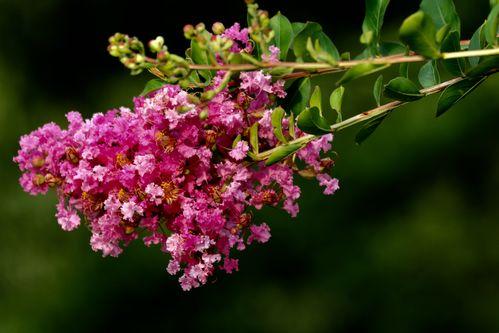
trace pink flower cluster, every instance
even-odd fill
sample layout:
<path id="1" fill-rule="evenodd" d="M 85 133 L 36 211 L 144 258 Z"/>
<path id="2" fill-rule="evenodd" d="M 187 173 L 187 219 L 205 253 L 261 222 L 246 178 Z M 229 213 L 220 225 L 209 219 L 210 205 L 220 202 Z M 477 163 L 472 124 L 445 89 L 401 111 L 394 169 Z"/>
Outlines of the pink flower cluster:
<path id="1" fill-rule="evenodd" d="M 84 222 L 92 232 L 90 247 L 106 256 L 118 256 L 126 245 L 140 237 L 146 246 L 159 245 L 161 250 L 172 255 L 166 270 L 173 275 L 180 274 L 179 281 L 185 291 L 206 283 L 217 269 L 230 273 L 238 270 L 238 259 L 234 258 L 234 252 L 243 250 L 253 242 L 266 243 L 271 236 L 268 224 L 254 224 L 252 210 L 268 206 L 280 206 L 294 217 L 298 212 L 297 200 L 301 189 L 293 183 L 293 167 L 283 162 L 266 168 L 263 162 L 254 163 L 246 156 L 249 150 L 248 131 L 255 122 L 259 123 L 260 149 L 269 149 L 276 145 L 270 118 L 277 99 L 285 97 L 282 81 L 272 82 L 271 77 L 260 71 L 243 73 L 213 99 L 202 106 L 191 104 L 188 93 L 177 86 L 169 85 L 145 97 L 135 98 L 134 111 L 124 108 L 96 114 L 90 119 L 84 120 L 78 112 L 67 113 L 69 125 L 66 130 L 50 123 L 21 138 L 18 156 L 14 158 L 23 173 L 19 181 L 26 192 L 33 194 L 46 193 L 49 188 L 55 188 L 59 198 L 56 216 L 61 228 L 70 232 Z M 297 154 L 317 178 L 327 194 L 333 194 L 339 183 L 325 172 L 332 162 L 321 158 L 321 154 L 331 149 L 332 135 L 327 135 L 309 144 Z M 215 88 L 225 74 L 221 71 L 214 81 Z M 236 137 L 243 138 L 233 146 Z M 282 125 L 287 133 L 287 120 Z"/>

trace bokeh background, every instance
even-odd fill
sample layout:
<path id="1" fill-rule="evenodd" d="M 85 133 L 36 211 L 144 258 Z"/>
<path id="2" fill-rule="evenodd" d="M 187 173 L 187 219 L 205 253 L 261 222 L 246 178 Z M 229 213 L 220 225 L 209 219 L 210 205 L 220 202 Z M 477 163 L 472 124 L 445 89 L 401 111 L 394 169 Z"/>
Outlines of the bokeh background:
<path id="1" fill-rule="evenodd" d="M 341 190 L 332 197 L 324 197 L 315 182 L 304 182 L 300 216 L 294 220 L 280 211 L 269 209 L 256 215 L 271 225 L 274 234 L 268 244 L 255 246 L 240 255 L 240 271 L 232 276 L 217 275 L 217 282 L 187 293 L 181 291 L 175 279 L 164 271 L 168 258 L 157 249 L 134 244 L 119 259 L 103 258 L 88 247 L 89 233 L 85 228 L 68 234 L 60 230 L 55 220 L 55 196 L 33 197 L 23 193 L 17 182 L 19 172 L 11 160 L 18 150 L 18 137 L 51 120 L 63 124 L 66 111 L 79 109 L 85 116 L 121 105 L 131 105 L 131 97 L 139 93 L 148 76 L 130 77 L 125 69 L 106 53 L 107 37 L 117 31 L 133 34 L 147 41 L 162 33 L 173 51 L 181 52 L 187 45 L 180 30 L 187 23 L 223 21 L 227 26 L 238 20 L 244 22 L 245 9 L 243 1 L 159 1 L 137 2 L 93 0 L 0 0 L 0 332 L 174 332 L 178 331 L 289 332 L 499 332 L 499 74 L 487 82 L 443 117 L 434 119 L 436 96 L 396 111 L 365 144 L 357 147 L 353 142 L 355 128 L 340 134 L 335 140 L 338 161 L 334 172 L 341 182 Z M 260 4 L 274 14 L 279 9 L 293 21 L 319 20 L 341 51 L 360 51 L 358 40 L 364 9 L 362 0 L 343 2 L 304 1 L 262 0 Z M 463 22 L 463 36 L 469 38 L 489 12 L 489 0 L 455 0 Z M 370 88 L 374 78 L 368 77 L 348 86 L 344 111 L 350 115 L 374 106 Z M 404 17 L 417 10 L 418 1 L 394 0 L 388 10 L 384 35 L 392 39 Z M 337 77 L 322 77 L 321 82 L 332 87 Z"/>

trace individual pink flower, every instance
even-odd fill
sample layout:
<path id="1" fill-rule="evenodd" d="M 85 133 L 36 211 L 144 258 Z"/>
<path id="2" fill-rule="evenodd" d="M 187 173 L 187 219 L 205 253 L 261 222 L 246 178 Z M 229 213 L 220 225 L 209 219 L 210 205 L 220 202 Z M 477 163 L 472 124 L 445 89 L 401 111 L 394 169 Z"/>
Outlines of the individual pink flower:
<path id="1" fill-rule="evenodd" d="M 331 195 L 335 193 L 339 188 L 339 183 L 338 179 L 330 177 L 328 174 L 318 174 L 316 178 L 319 182 L 319 185 L 325 187 L 324 192 L 324 194 L 329 195 Z"/>
<path id="2" fill-rule="evenodd" d="M 251 234 L 248 239 L 248 244 L 251 244 L 254 240 L 261 243 L 265 243 L 271 238 L 270 229 L 268 225 L 264 223 L 262 223 L 262 224 L 258 226 L 253 224 L 250 228 Z"/>
<path id="3" fill-rule="evenodd" d="M 234 159 L 237 161 L 243 160 L 246 157 L 249 150 L 249 146 L 247 142 L 245 141 L 239 141 L 234 148 L 230 151 L 229 155 Z"/>
<path id="4" fill-rule="evenodd" d="M 129 201 L 124 203 L 121 207 L 121 212 L 123 215 L 123 219 L 131 221 L 133 221 L 135 214 L 142 215 L 143 215 L 143 208 L 132 201 Z"/>
<path id="5" fill-rule="evenodd" d="M 262 54 L 262 60 L 266 62 L 278 62 L 279 60 L 280 53 L 280 49 L 277 47 L 273 45 L 272 44 L 269 48 L 269 54 Z"/>

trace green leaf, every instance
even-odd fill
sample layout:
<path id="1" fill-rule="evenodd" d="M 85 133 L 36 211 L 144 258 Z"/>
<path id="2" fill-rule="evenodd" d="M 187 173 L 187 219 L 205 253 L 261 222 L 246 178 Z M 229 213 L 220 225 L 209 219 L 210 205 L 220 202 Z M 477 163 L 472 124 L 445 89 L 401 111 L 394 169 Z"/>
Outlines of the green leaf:
<path id="1" fill-rule="evenodd" d="M 461 28 L 460 19 L 457 12 L 453 0 L 422 0 L 420 7 L 426 14 L 430 16 L 435 24 L 436 28 L 439 29 L 446 25 L 449 25 L 451 30 L 460 32 Z"/>
<path id="2" fill-rule="evenodd" d="M 288 51 L 291 45 L 293 38 L 293 28 L 289 20 L 279 12 L 270 20 L 270 28 L 274 31 L 275 35 L 274 39 L 274 43 L 280 50 L 280 59 L 284 61 L 287 57 Z"/>
<path id="3" fill-rule="evenodd" d="M 310 107 L 317 107 L 322 115 L 322 97 L 321 90 L 319 86 L 315 86 L 314 90 L 310 98 Z"/>
<path id="4" fill-rule="evenodd" d="M 321 48 L 321 49 L 331 56 L 335 61 L 339 61 L 340 59 L 340 55 L 338 50 L 334 44 L 328 36 L 323 32 L 321 32 L 318 37 L 318 41 Z"/>
<path id="5" fill-rule="evenodd" d="M 285 144 L 287 145 L 278 146 L 275 150 L 269 157 L 266 161 L 264 165 L 269 166 L 275 164 L 281 161 L 287 157 L 293 154 L 301 148 L 303 146 L 300 144 Z"/>
<path id="6" fill-rule="evenodd" d="M 407 50 L 406 46 L 400 43 L 396 42 L 382 42 L 380 45 L 380 52 L 382 56 L 389 56 L 401 54 L 405 54 Z"/>
<path id="7" fill-rule="evenodd" d="M 436 85 L 440 83 L 440 74 L 439 74 L 437 62 L 433 60 L 431 60 L 422 66 L 419 72 L 418 78 L 421 85 L 425 88 L 427 88 Z"/>
<path id="8" fill-rule="evenodd" d="M 330 133 L 331 132 L 330 127 L 326 121 L 321 115 L 319 110 L 316 106 L 311 108 L 306 108 L 298 117 L 297 122 L 297 126 L 305 133 L 318 135 Z"/>
<path id="9" fill-rule="evenodd" d="M 496 4 L 491 11 L 487 19 L 487 21 L 484 29 L 485 37 L 487 41 L 490 46 L 497 46 L 499 45 L 497 35 L 499 22 L 498 17 L 499 19 L 499 4 Z"/>
<path id="10" fill-rule="evenodd" d="M 353 67 L 349 69 L 337 83 L 337 85 L 344 84 L 361 77 L 366 76 L 385 69 L 391 65 L 389 64 L 377 64 L 367 63 L 363 63 Z"/>
<path id="11" fill-rule="evenodd" d="M 490 0 L 490 5 L 492 9 L 495 5 L 499 4 L 499 0 Z"/>
<path id="12" fill-rule="evenodd" d="M 403 101 L 414 101 L 420 99 L 425 95 L 420 93 L 419 88 L 410 80 L 406 78 L 402 77 L 397 78 L 393 79 L 385 86 L 384 94 L 388 97 L 396 100 Z"/>
<path id="13" fill-rule="evenodd" d="M 460 101 L 480 85 L 487 77 L 483 77 L 481 78 L 472 78 L 461 81 L 453 85 L 446 88 L 440 96 L 438 101 L 437 112 L 437 118 L 446 112 L 453 106 Z"/>
<path id="14" fill-rule="evenodd" d="M 160 79 L 152 79 L 146 83 L 145 87 L 141 93 L 140 96 L 144 96 L 149 94 L 150 93 L 159 89 L 165 85 L 167 83 L 166 82 Z"/>
<path id="15" fill-rule="evenodd" d="M 298 61 L 313 61 L 308 54 L 306 47 L 308 38 L 314 40 L 318 39 L 319 35 L 322 31 L 322 27 L 318 23 L 312 22 L 307 22 L 303 27 L 299 33 L 295 37 L 293 43 L 293 50 L 296 57 Z"/>
<path id="16" fill-rule="evenodd" d="M 466 61 L 461 58 L 459 59 L 454 59 L 444 60 L 443 63 L 444 66 L 449 73 L 454 76 L 463 76 L 466 71 Z M 460 39 L 458 31 L 451 31 L 448 35 L 444 40 L 440 49 L 444 52 L 455 52 L 460 51 Z"/>
<path id="17" fill-rule="evenodd" d="M 197 42 L 193 39 L 192 41 L 191 39 L 191 57 L 194 63 L 197 64 L 206 65 L 210 64 L 206 50 L 203 50 Z M 200 70 L 199 73 L 205 80 L 209 81 L 212 79 L 213 75 L 212 71 L 206 70 Z"/>
<path id="18" fill-rule="evenodd" d="M 234 149 L 236 147 L 237 143 L 241 141 L 241 135 L 239 134 L 233 141 L 232 145 L 232 149 Z"/>
<path id="19" fill-rule="evenodd" d="M 374 85 L 373 92 L 374 98 L 378 107 L 381 105 L 381 100 L 383 89 L 383 75 L 380 75 L 377 79 Z"/>
<path id="20" fill-rule="evenodd" d="M 366 11 L 365 16 L 362 27 L 363 33 L 364 39 L 363 37 L 364 44 L 370 45 L 374 48 L 377 48 L 379 41 L 380 34 L 383 23 L 386 10 L 390 0 L 366 0 L 365 3 Z"/>
<path id="21" fill-rule="evenodd" d="M 418 12 L 408 17 L 403 23 L 399 32 L 401 40 L 408 45 L 410 49 L 423 56 L 430 58 L 440 58 L 440 52 L 436 40 L 436 28 L 431 18 L 422 11 L 418 11 Z"/>
<path id="22" fill-rule="evenodd" d="M 294 114 L 291 113 L 289 117 L 288 118 L 289 123 L 288 126 L 288 131 L 290 136 L 294 139 L 296 138 L 295 127 L 295 118 Z"/>
<path id="23" fill-rule="evenodd" d="M 292 23 L 293 35 L 296 36 L 304 29 L 304 28 L 306 24 L 301 22 L 294 22 Z"/>
<path id="24" fill-rule="evenodd" d="M 486 74 L 492 70 L 496 70 L 496 72 L 499 68 L 499 58 L 498 56 L 495 56 L 491 57 L 487 57 L 476 66 L 470 69 L 466 74 L 467 76 L 471 77 L 475 77 L 482 76 Z"/>
<path id="25" fill-rule="evenodd" d="M 310 95 L 311 91 L 311 84 L 309 78 L 302 78 L 293 82 L 287 91 L 287 96 L 283 103 L 283 107 L 288 111 L 296 115 L 300 114 L 306 107 L 309 100 Z"/>
<path id="26" fill-rule="evenodd" d="M 479 50 L 484 48 L 486 44 L 486 41 L 485 36 L 483 31 L 485 26 L 485 22 L 475 31 L 470 41 L 469 45 L 468 50 Z M 468 59 L 471 66 L 477 66 L 480 60 L 480 57 L 472 57 Z"/>
<path id="27" fill-rule="evenodd" d="M 407 78 L 409 78 L 409 63 L 401 63 L 399 66 L 399 72 L 400 76 Z"/>
<path id="28" fill-rule="evenodd" d="M 256 122 L 250 127 L 250 144 L 252 148 L 252 150 L 254 154 L 258 154 L 259 152 L 259 148 L 258 129 L 259 124 L 260 123 Z"/>
<path id="29" fill-rule="evenodd" d="M 294 71 L 293 68 L 287 67 L 273 67 L 264 71 L 267 73 L 268 73 L 274 77 L 283 76 L 291 73 Z"/>
<path id="30" fill-rule="evenodd" d="M 336 111 L 337 115 L 336 122 L 337 123 L 342 121 L 342 105 L 343 97 L 345 90 L 344 86 L 340 86 L 333 91 L 330 96 L 330 105 L 333 110 Z"/>
<path id="31" fill-rule="evenodd" d="M 274 134 L 279 141 L 283 143 L 287 143 L 288 142 L 282 131 L 282 121 L 285 115 L 285 111 L 282 107 L 279 107 L 275 108 L 271 116 L 271 121 L 273 128 L 273 130 Z"/>
<path id="32" fill-rule="evenodd" d="M 436 38 L 437 44 L 441 44 L 448 35 L 451 30 L 451 26 L 448 24 L 446 24 L 439 29 L 436 34 Z"/>
<path id="33" fill-rule="evenodd" d="M 363 143 L 367 138 L 371 136 L 374 132 L 380 125 L 387 116 L 389 114 L 383 114 L 373 119 L 363 126 L 359 132 L 357 134 L 355 138 L 355 143 L 359 145 Z"/>

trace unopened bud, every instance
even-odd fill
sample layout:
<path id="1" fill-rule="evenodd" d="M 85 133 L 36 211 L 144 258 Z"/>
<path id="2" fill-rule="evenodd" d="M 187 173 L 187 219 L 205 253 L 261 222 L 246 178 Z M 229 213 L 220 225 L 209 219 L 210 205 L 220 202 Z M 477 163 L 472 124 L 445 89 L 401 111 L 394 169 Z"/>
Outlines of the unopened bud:
<path id="1" fill-rule="evenodd" d="M 109 45 L 108 51 L 110 55 L 116 57 L 120 56 L 120 53 L 118 47 L 115 45 L 111 45 L 110 47 Z"/>
<path id="2" fill-rule="evenodd" d="M 201 97 L 203 100 L 207 101 L 211 100 L 215 97 L 216 93 L 215 91 L 211 90 L 204 92 Z"/>
<path id="3" fill-rule="evenodd" d="M 45 181 L 48 185 L 50 187 L 54 187 L 61 184 L 61 180 L 58 178 L 49 173 L 48 172 L 45 176 Z"/>
<path id="4" fill-rule="evenodd" d="M 213 24 L 212 29 L 212 30 L 215 35 L 219 35 L 223 33 L 225 31 L 225 27 L 221 22 L 217 22 Z"/>
<path id="5" fill-rule="evenodd" d="M 32 166 L 36 168 L 41 168 L 45 163 L 45 159 L 43 157 L 37 156 L 39 157 L 34 157 L 31 162 Z"/>
<path id="6" fill-rule="evenodd" d="M 41 174 L 36 174 L 33 179 L 33 184 L 37 186 L 41 186 L 41 185 L 45 184 L 45 176 Z"/>
<path id="7" fill-rule="evenodd" d="M 185 113 L 193 109 L 192 108 L 191 106 L 184 105 L 179 107 L 178 106 L 177 111 L 180 113 Z"/>
<path id="8" fill-rule="evenodd" d="M 199 34 L 200 33 L 204 32 L 206 28 L 204 23 L 198 23 L 196 26 L 196 30 Z"/>
<path id="9" fill-rule="evenodd" d="M 187 24 L 189 25 L 185 25 L 183 29 L 184 35 L 187 39 L 191 39 L 193 36 L 195 32 L 193 25 Z"/>
<path id="10" fill-rule="evenodd" d="M 155 38 L 157 39 L 152 40 L 149 42 L 149 46 L 152 52 L 160 52 L 164 45 L 164 38 L 161 36 L 159 36 Z"/>
<path id="11" fill-rule="evenodd" d="M 141 63 L 145 61 L 145 57 L 143 55 L 139 54 L 137 54 L 135 58 L 135 62 L 137 63 Z"/>
<path id="12" fill-rule="evenodd" d="M 199 114 L 199 116 L 200 120 L 204 121 L 205 120 L 208 118 L 209 114 L 207 109 L 202 110 Z"/>

